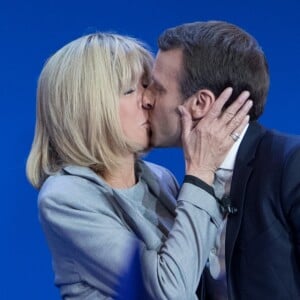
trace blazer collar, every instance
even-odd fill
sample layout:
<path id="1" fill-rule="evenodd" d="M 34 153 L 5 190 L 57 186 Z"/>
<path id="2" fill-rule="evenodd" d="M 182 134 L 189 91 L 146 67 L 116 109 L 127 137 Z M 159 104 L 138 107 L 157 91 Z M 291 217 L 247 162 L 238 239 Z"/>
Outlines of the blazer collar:
<path id="1" fill-rule="evenodd" d="M 138 236 L 143 240 L 150 249 L 156 249 L 160 246 L 161 242 L 160 238 L 155 232 L 149 225 L 145 226 L 145 219 L 138 213 L 136 209 L 133 209 L 126 199 L 123 198 L 98 175 L 94 171 L 87 167 L 78 166 L 70 165 L 63 168 L 62 172 L 65 172 L 65 174 L 78 176 L 86 179 L 96 184 L 108 197 L 112 197 L 112 201 L 113 205 L 117 204 L 118 210 L 121 210 L 122 217 L 124 220 L 135 233 Z M 145 181 L 148 186 L 152 191 L 157 198 L 162 199 L 158 197 L 164 198 L 164 196 L 157 178 L 149 168 L 143 161 L 138 160 L 136 166 L 138 175 Z"/>
<path id="2" fill-rule="evenodd" d="M 262 137 L 266 134 L 266 129 L 257 122 L 253 120 L 250 124 L 238 151 L 236 162 L 236 164 L 237 168 L 239 164 L 248 164 L 255 158 L 256 152 L 257 147 L 260 142 Z"/>
<path id="3" fill-rule="evenodd" d="M 64 167 L 63 166 L 62 172 L 65 172 L 66 174 L 78 176 L 84 178 L 93 182 L 103 187 L 109 191 L 111 191 L 112 187 L 106 183 L 104 179 L 100 176 L 95 173 L 91 168 L 82 166 L 72 165 L 68 165 Z M 136 165 L 136 169 L 138 176 L 139 176 L 145 180 L 150 187 L 155 193 L 156 195 L 159 194 L 159 183 L 157 179 L 153 174 L 150 169 L 146 166 L 144 162 L 140 160 L 137 160 Z"/>
<path id="4" fill-rule="evenodd" d="M 252 162 L 255 158 L 259 144 L 266 132 L 265 128 L 255 121 L 250 123 L 249 127 L 242 141 L 237 154 L 232 180 L 230 195 L 231 205 L 237 208 L 237 213 L 233 215 L 229 215 L 228 217 L 226 233 L 226 269 L 229 270 L 230 268 L 234 247 L 239 231 L 241 224 L 244 211 L 244 203 L 246 195 L 246 188 L 253 169 Z"/>

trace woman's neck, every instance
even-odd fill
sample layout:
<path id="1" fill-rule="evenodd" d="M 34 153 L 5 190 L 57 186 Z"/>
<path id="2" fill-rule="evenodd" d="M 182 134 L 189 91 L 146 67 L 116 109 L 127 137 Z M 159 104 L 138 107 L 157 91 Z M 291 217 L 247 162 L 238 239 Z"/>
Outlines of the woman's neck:
<path id="1" fill-rule="evenodd" d="M 131 155 L 127 157 L 124 157 L 121 161 L 120 165 L 117 169 L 105 171 L 102 175 L 104 179 L 110 186 L 114 188 L 123 189 L 131 187 L 136 184 L 135 167 L 135 156 Z"/>

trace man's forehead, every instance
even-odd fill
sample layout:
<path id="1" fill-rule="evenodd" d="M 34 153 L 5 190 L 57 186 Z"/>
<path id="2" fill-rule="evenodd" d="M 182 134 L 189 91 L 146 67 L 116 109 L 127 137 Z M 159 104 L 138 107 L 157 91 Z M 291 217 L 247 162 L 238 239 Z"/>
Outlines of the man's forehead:
<path id="1" fill-rule="evenodd" d="M 178 77 L 181 71 L 182 67 L 182 50 L 180 49 L 175 49 L 173 50 L 163 51 L 159 50 L 156 57 L 154 64 L 152 75 L 154 80 L 159 81 L 159 78 L 163 77 L 173 79 L 178 79 Z"/>

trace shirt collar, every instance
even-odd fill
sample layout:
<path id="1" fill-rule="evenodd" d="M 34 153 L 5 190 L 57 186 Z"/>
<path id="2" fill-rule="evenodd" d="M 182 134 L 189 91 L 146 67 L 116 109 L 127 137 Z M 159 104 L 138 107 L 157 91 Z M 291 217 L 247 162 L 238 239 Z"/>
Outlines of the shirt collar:
<path id="1" fill-rule="evenodd" d="M 227 155 L 222 163 L 219 168 L 221 169 L 232 170 L 233 170 L 237 154 L 239 147 L 241 143 L 248 128 L 249 124 L 247 124 L 240 136 L 240 137 L 233 145 L 229 151 Z"/>

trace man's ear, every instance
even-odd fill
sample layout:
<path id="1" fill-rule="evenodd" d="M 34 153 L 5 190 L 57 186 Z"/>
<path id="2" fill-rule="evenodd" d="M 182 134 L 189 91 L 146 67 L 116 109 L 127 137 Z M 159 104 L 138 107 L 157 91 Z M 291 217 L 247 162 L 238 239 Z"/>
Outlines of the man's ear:
<path id="1" fill-rule="evenodd" d="M 201 89 L 194 94 L 185 101 L 184 105 L 190 113 L 193 120 L 198 120 L 205 116 L 206 114 L 209 110 L 216 99 L 215 96 L 210 90 L 206 89 Z"/>

